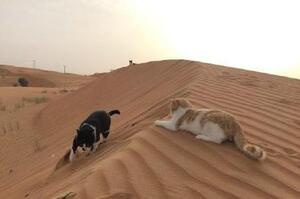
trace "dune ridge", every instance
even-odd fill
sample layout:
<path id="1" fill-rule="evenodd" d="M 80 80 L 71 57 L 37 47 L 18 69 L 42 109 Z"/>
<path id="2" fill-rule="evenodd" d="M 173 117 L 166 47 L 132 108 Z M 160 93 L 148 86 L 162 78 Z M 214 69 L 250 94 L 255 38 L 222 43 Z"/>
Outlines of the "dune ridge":
<path id="1" fill-rule="evenodd" d="M 68 192 L 76 193 L 76 198 L 227 198 L 299 198 L 300 194 L 300 124 L 300 80 L 293 79 L 185 60 L 169 60 L 146 63 L 122 68 L 101 76 L 94 81 L 77 91 L 57 100 L 49 102 L 34 118 L 34 130 L 41 138 L 41 142 L 45 149 L 37 154 L 30 155 L 24 162 L 24 170 L 31 168 L 34 159 L 35 165 L 31 172 L 24 172 L 16 185 L 10 186 L 18 180 L 11 179 L 10 183 L 0 187 L 0 197 L 7 195 L 14 197 L 23 196 L 27 193 L 33 198 L 56 198 Z M 167 116 L 169 100 L 175 97 L 187 97 L 196 107 L 221 109 L 233 114 L 240 122 L 249 141 L 257 144 L 267 151 L 269 157 L 262 163 L 245 157 L 231 142 L 219 145 L 195 139 L 191 134 L 184 132 L 174 133 L 154 126 L 153 121 Z M 118 108 L 121 112 L 120 116 L 113 117 L 112 122 L 111 137 L 107 143 L 101 144 L 97 152 L 89 156 L 82 155 L 74 163 L 65 165 L 59 169 L 53 170 L 56 164 L 70 146 L 74 131 L 78 124 L 92 111 L 99 108 L 107 110 Z M 44 158 L 54 153 L 56 158 Z"/>

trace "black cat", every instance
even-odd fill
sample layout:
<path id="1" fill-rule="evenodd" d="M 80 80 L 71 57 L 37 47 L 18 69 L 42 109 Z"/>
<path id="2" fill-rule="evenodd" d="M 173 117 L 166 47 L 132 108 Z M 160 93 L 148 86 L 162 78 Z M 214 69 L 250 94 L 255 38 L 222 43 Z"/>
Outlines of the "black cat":
<path id="1" fill-rule="evenodd" d="M 88 147 L 89 148 L 91 152 L 95 152 L 100 142 L 100 133 L 104 139 L 105 140 L 106 140 L 110 132 L 111 118 L 112 115 L 116 114 L 120 114 L 120 110 L 113 110 L 109 112 L 104 111 L 100 110 L 102 111 L 96 111 L 90 115 L 87 119 L 82 122 L 79 128 L 76 133 L 70 153 L 69 160 L 72 161 L 74 160 L 77 148 L 80 147 L 85 151 Z"/>

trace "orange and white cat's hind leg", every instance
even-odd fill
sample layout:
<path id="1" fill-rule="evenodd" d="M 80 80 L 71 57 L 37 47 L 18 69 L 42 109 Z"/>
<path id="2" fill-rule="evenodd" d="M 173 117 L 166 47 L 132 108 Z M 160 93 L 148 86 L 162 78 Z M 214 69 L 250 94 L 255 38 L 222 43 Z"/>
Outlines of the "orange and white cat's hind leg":
<path id="1" fill-rule="evenodd" d="M 211 122 L 207 122 L 209 123 L 206 123 L 201 131 L 201 134 L 199 134 L 195 137 L 198 139 L 200 139 L 202 140 L 216 143 L 220 144 L 221 143 L 227 139 L 227 137 L 224 132 L 223 129 L 220 128 L 219 125 Z"/>
<path id="2" fill-rule="evenodd" d="M 170 120 L 166 121 L 168 120 L 156 120 L 155 123 L 156 126 L 160 126 L 172 131 L 176 131 L 177 130 L 176 127 L 176 123 L 174 121 Z"/>

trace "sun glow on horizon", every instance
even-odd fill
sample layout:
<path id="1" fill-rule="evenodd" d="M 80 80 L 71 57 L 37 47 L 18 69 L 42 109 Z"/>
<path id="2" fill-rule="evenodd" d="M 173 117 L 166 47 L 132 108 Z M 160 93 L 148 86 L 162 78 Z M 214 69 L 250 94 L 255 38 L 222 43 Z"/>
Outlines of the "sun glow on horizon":
<path id="1" fill-rule="evenodd" d="M 169 1 L 147 0 L 145 1 L 134 1 L 138 15 L 157 25 L 161 35 L 163 42 L 167 42 L 170 47 L 176 52 L 176 56 L 186 59 L 190 59 L 248 69 L 252 70 L 293 77 L 300 78 L 300 28 L 298 24 L 300 17 L 300 12 L 298 12 L 299 4 L 297 1 L 271 1 L 267 0 L 241 1 L 236 0 L 222 1 L 217 0 L 207 1 L 196 0 L 176 1 Z"/>

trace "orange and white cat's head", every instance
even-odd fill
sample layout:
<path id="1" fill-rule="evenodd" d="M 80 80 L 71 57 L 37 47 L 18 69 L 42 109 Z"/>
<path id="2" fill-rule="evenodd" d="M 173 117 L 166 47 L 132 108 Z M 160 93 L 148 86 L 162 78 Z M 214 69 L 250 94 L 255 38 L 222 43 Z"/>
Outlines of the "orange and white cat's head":
<path id="1" fill-rule="evenodd" d="M 174 98 L 176 99 L 172 99 L 170 105 L 170 110 L 171 114 L 180 108 L 186 109 L 187 108 L 191 108 L 192 106 L 192 105 L 187 99 L 181 98 Z"/>

